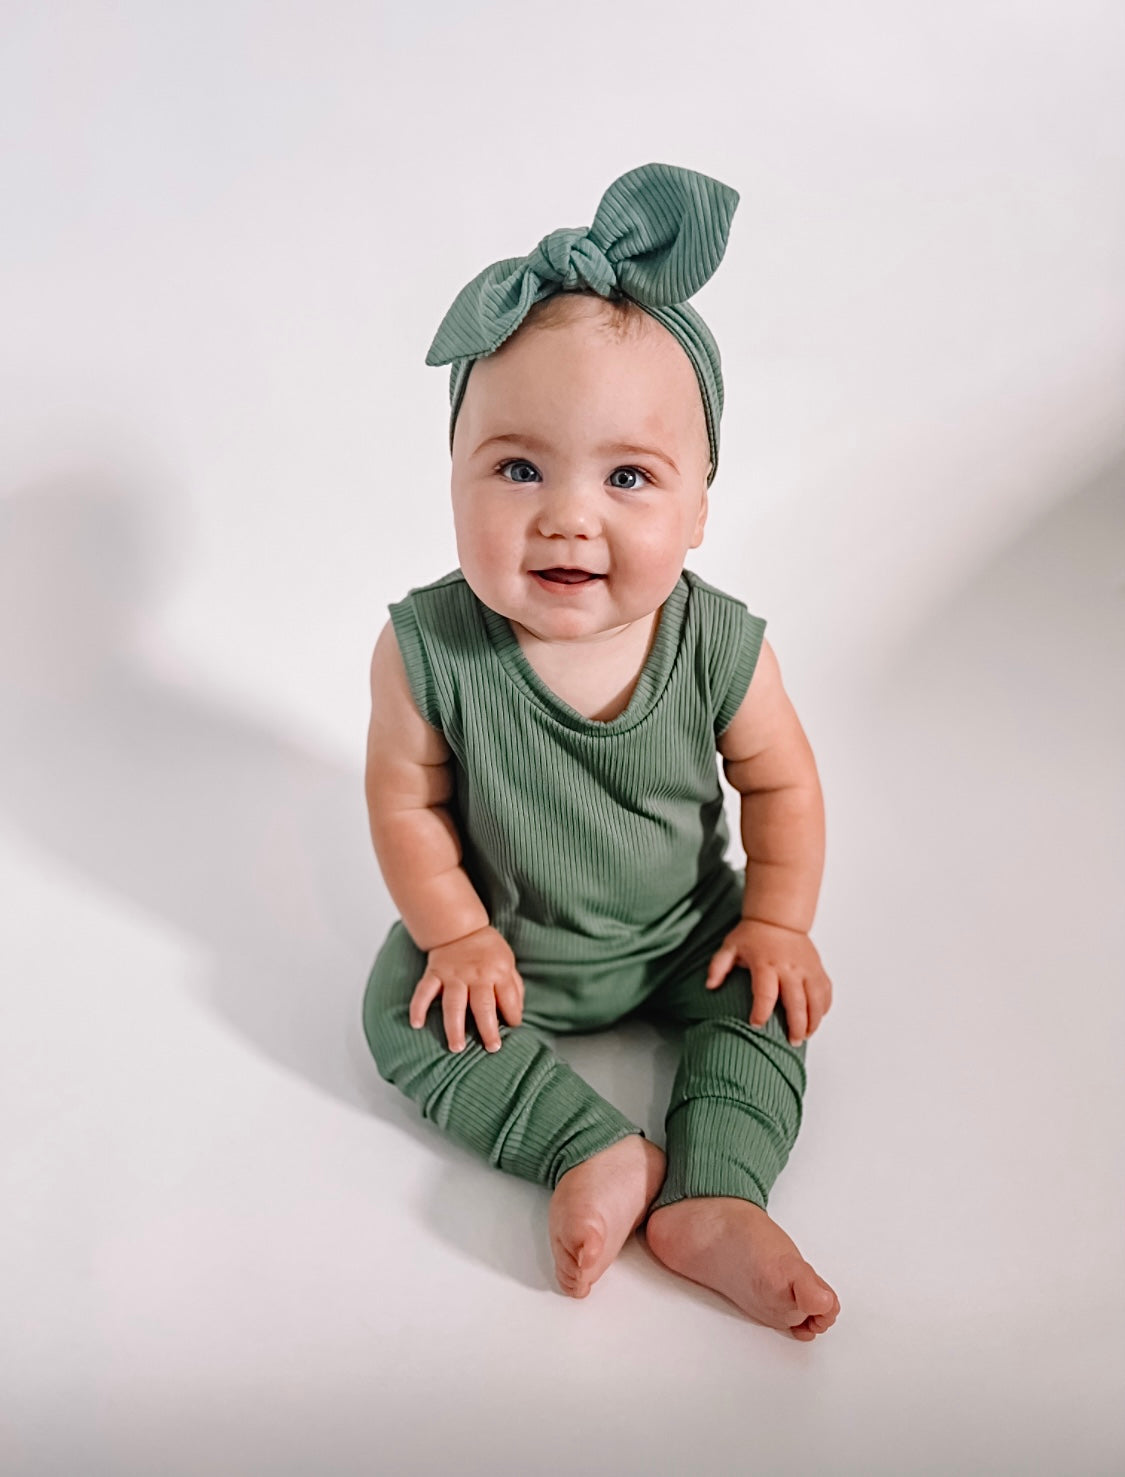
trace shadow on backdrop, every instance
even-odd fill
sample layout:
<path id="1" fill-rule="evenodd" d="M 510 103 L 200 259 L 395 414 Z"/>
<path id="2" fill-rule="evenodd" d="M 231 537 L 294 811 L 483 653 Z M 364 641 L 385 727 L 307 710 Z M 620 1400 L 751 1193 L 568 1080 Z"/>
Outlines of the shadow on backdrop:
<path id="1" fill-rule="evenodd" d="M 377 1073 L 361 1031 L 361 998 L 373 957 L 395 915 L 379 875 L 368 832 L 362 777 L 362 736 L 354 769 L 340 767 L 209 694 L 146 655 L 144 636 L 175 577 L 175 501 L 116 474 L 92 470 L 43 480 L 0 496 L 0 823 L 107 895 L 116 896 L 191 942 L 204 956 L 205 1003 L 266 1057 L 322 1092 L 405 1133 L 443 1167 L 421 1207 L 435 1229 L 492 1266 L 540 1287 L 552 1281 L 545 1234 L 527 1237 L 529 1220 L 542 1232 L 547 1203 L 539 1188 L 499 1174 L 447 1139 Z M 670 1038 L 654 1025 L 630 1021 L 615 1036 L 558 1040 L 559 1052 L 659 1141 L 675 1062 Z M 82 988 L 113 991 L 114 961 L 94 959 Z M 146 1048 L 160 1054 L 169 1044 L 154 1040 Z M 487 1175 L 489 1194 L 476 1193 Z"/>
<path id="2" fill-rule="evenodd" d="M 888 792 L 903 840 L 943 834 L 940 858 L 954 856 L 965 899 L 1011 910 L 993 921 L 1041 932 L 1044 906 L 1069 922 L 1077 939 L 1087 921 L 1107 948 L 1125 874 L 1125 682 L 1125 458 L 1117 457 L 1086 485 L 1060 500 L 899 635 L 898 644 L 860 708 L 874 746 L 883 754 Z M 1009 879 L 997 867 L 997 858 L 1012 858 Z"/>

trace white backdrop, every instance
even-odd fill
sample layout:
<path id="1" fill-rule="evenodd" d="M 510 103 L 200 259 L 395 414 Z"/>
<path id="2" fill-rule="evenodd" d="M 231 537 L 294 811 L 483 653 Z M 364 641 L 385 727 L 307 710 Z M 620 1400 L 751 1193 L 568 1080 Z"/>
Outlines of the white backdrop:
<path id="1" fill-rule="evenodd" d="M 1113 3 L 872 3 L 482 5 L 6 2 L 0 9 L 0 757 L 2 1268 L 0 1445 L 19 1474 L 464 1472 L 1109 1473 L 1125 1464 L 1122 1074 L 1125 425 L 1122 418 L 1125 21 Z M 581 1304 L 553 1290 L 543 1189 L 499 1175 L 447 1143 L 375 1073 L 358 1024 L 365 975 L 393 914 L 370 849 L 362 791 L 369 655 L 389 601 L 456 566 L 448 493 L 447 372 L 422 363 L 437 323 L 465 280 L 561 225 L 586 225 L 609 181 L 651 159 L 707 171 L 741 192 L 724 263 L 695 300 L 722 349 L 727 399 L 709 529 L 691 566 L 761 614 L 821 766 L 829 853 L 814 936 L 837 993 L 810 1048 L 805 1127 L 769 1207 L 842 1298 L 838 1325 L 811 1345 L 795 1345 L 658 1267 L 637 1240 Z M 668 1042 L 640 1025 L 558 1047 L 657 1139 L 674 1062 Z"/>

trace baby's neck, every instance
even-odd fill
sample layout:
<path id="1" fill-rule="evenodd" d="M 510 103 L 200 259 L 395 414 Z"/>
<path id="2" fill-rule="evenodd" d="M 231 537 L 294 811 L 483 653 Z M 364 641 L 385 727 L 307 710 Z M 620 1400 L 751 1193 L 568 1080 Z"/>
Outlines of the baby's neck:
<path id="1" fill-rule="evenodd" d="M 661 606 L 624 626 L 573 639 L 544 639 L 513 620 L 508 621 L 524 654 L 535 653 L 556 662 L 561 670 L 568 665 L 576 669 L 591 663 L 620 662 L 624 655 L 640 648 L 647 651 L 658 623 Z"/>
<path id="2" fill-rule="evenodd" d="M 610 721 L 626 708 L 650 654 L 659 624 L 660 608 L 632 623 L 626 628 L 591 639 L 568 641 L 543 641 L 512 622 L 517 641 L 528 663 L 543 681 L 565 702 L 586 717 L 600 721 Z"/>

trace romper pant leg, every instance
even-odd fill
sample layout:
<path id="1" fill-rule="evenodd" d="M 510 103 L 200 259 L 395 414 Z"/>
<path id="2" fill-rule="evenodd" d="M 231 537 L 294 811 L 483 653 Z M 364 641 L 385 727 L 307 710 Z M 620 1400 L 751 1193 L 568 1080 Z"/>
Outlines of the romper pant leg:
<path id="1" fill-rule="evenodd" d="M 408 1018 L 409 1001 L 426 968 L 426 955 L 415 945 L 400 918 L 393 925 L 373 964 L 363 998 L 363 1027 L 379 1073 L 418 1105 L 423 1115 L 453 1139 L 506 1172 L 555 1188 L 565 1171 L 628 1135 L 645 1133 L 558 1058 L 528 1012 L 525 998 L 524 1023 L 514 1028 L 500 1020 L 501 1050 L 486 1052 L 470 1009 L 466 1010 L 466 1046 L 459 1054 L 448 1050 L 439 996 L 432 1004 L 423 1028 L 413 1029 Z"/>
<path id="2" fill-rule="evenodd" d="M 800 1126 L 806 1081 L 804 1062 L 806 1042 L 795 1048 L 789 1044 L 785 1011 L 780 1000 L 764 1029 L 748 1025 L 752 1001 L 750 972 L 737 965 L 714 992 L 705 989 L 709 957 L 695 968 L 674 972 L 637 1013 L 685 1026 L 682 1050 L 666 1116 L 667 1173 L 663 1186 L 648 1213 L 684 1198 L 712 1196 L 743 1198 L 765 1208 L 771 1187 L 786 1162 Z"/>

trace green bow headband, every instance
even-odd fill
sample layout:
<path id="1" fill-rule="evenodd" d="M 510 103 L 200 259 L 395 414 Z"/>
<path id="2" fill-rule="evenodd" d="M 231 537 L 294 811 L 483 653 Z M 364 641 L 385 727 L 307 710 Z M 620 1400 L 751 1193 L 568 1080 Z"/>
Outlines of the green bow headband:
<path id="1" fill-rule="evenodd" d="M 703 399 L 711 458 L 708 486 L 716 475 L 723 390 L 719 349 L 702 318 L 686 301 L 712 276 L 722 258 L 739 195 L 734 189 L 702 173 L 667 164 L 649 163 L 625 173 L 606 189 L 589 229 L 559 228 L 543 238 L 529 255 L 496 261 L 463 287 L 444 316 L 426 356 L 427 366 L 450 364 L 450 447 L 469 372 L 475 359 L 492 353 L 513 334 L 536 303 L 561 291 L 587 288 L 606 298 L 628 296 L 676 336 L 693 363 Z"/>

